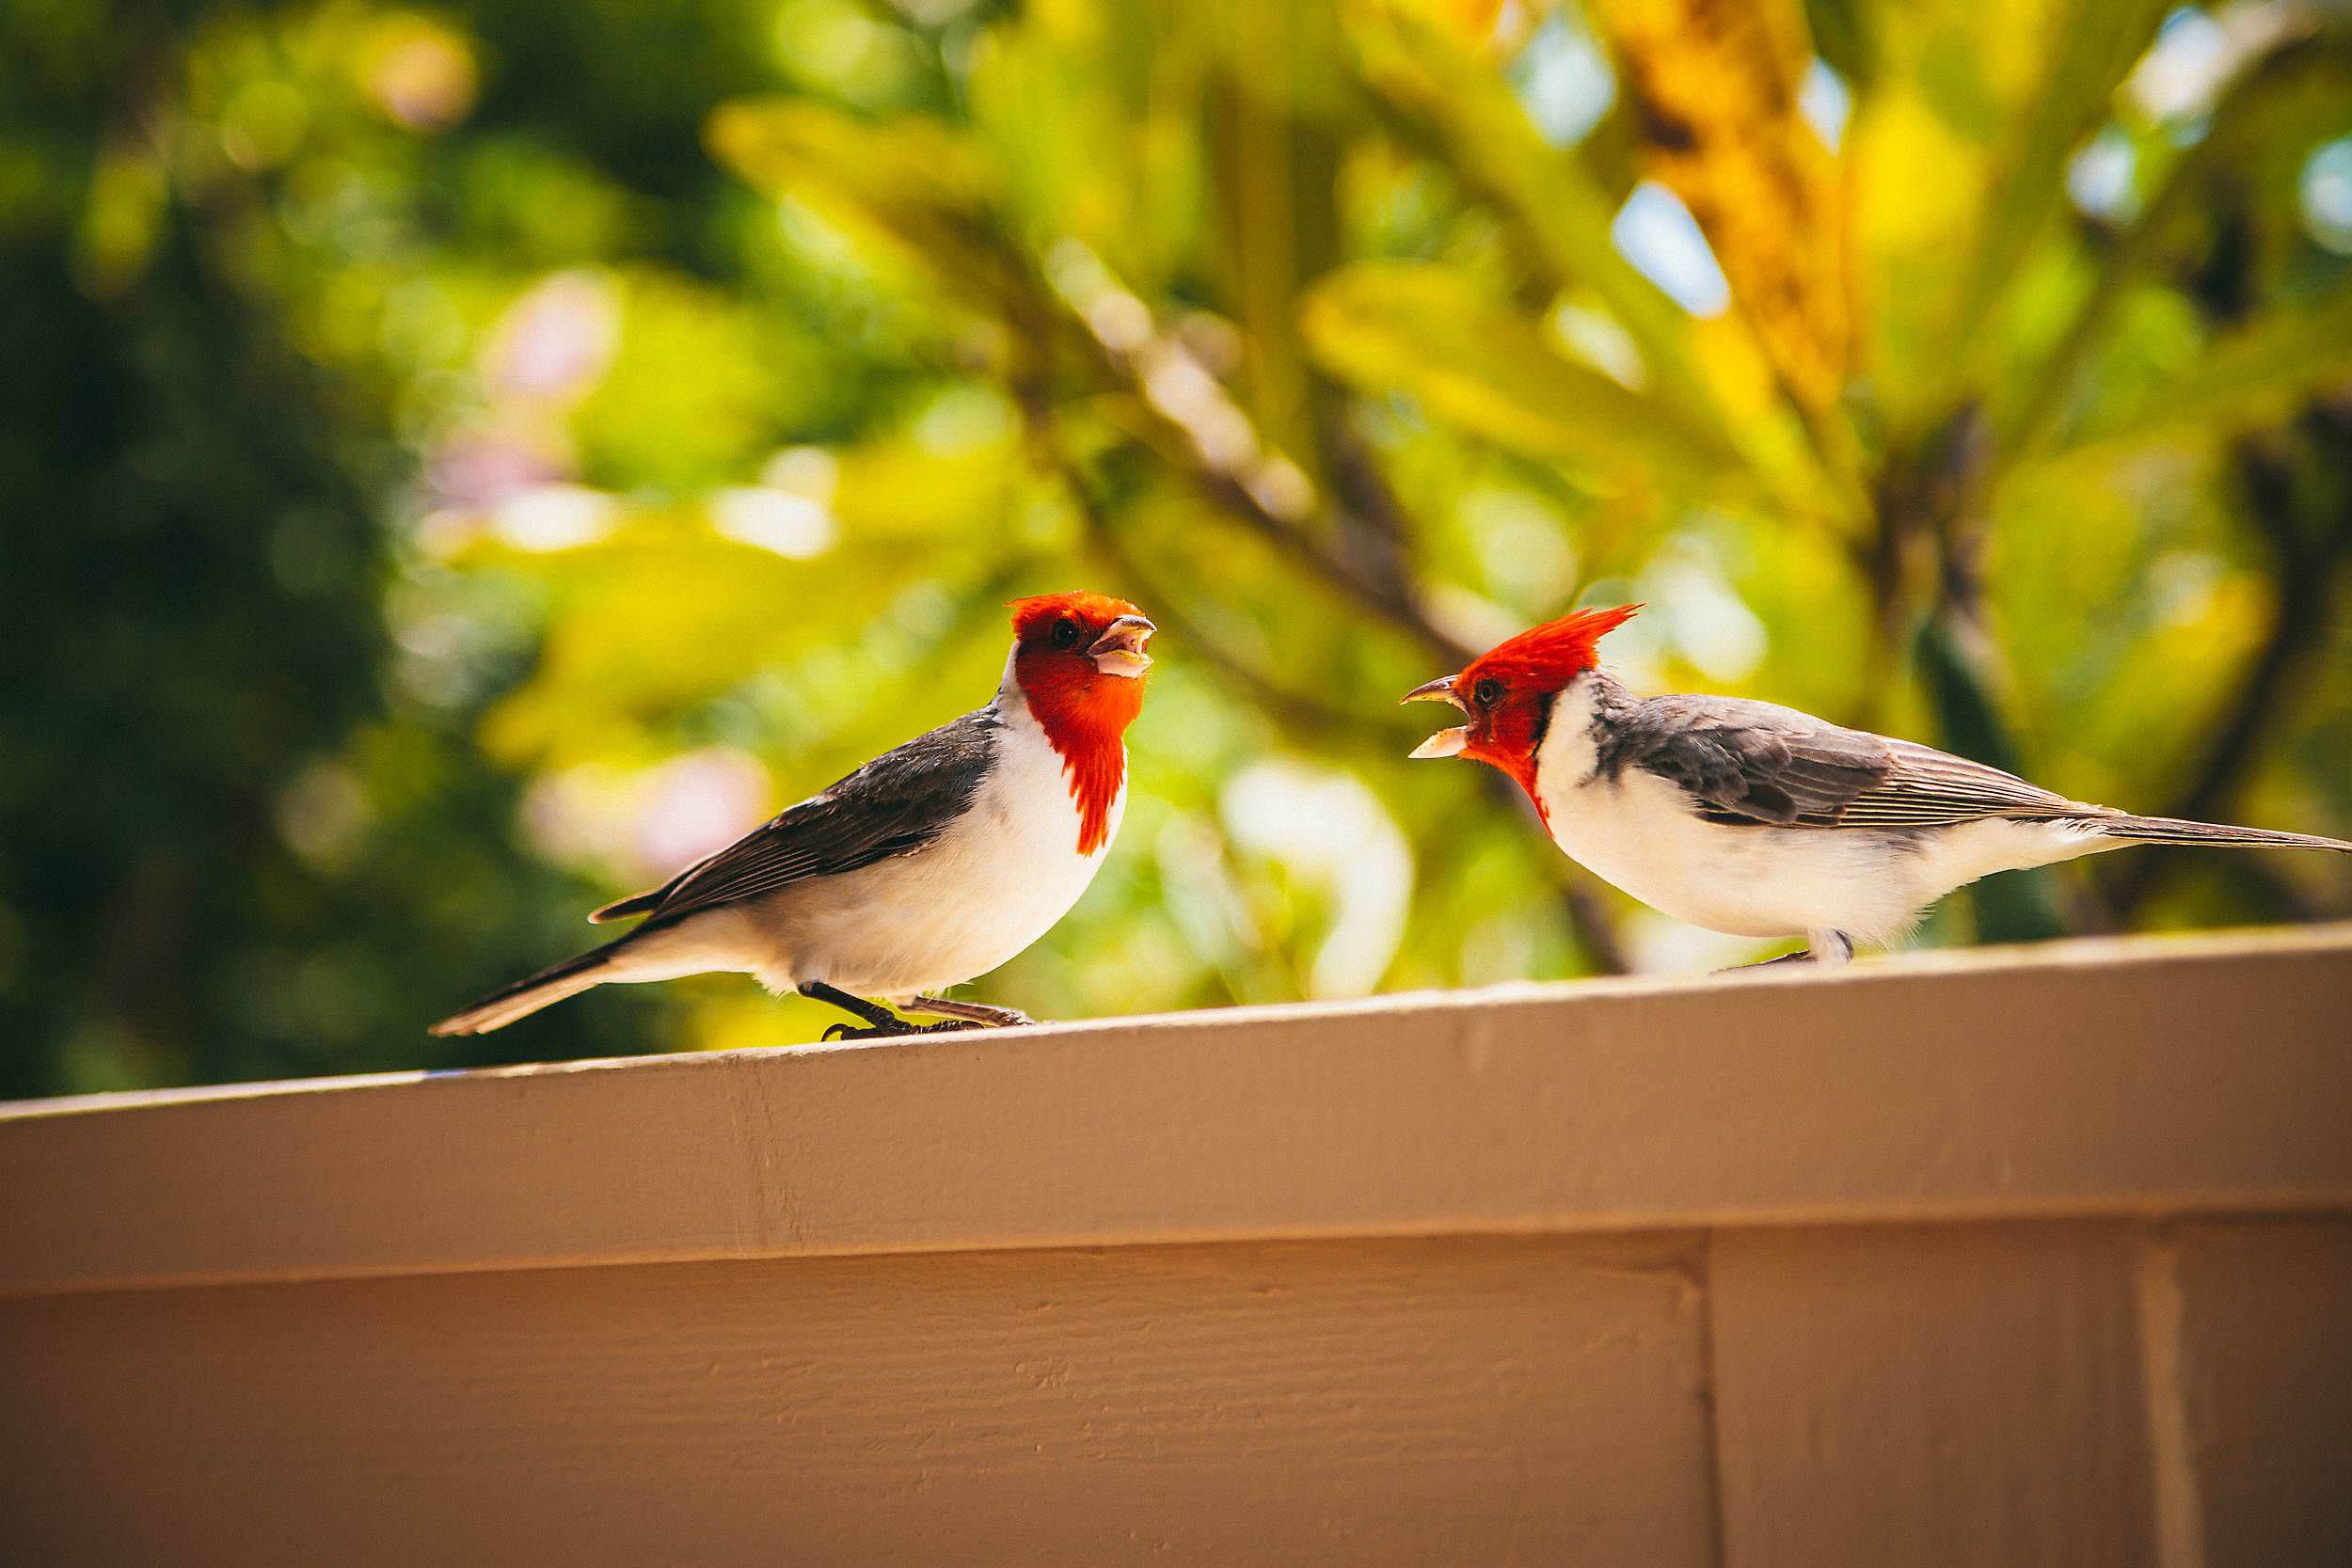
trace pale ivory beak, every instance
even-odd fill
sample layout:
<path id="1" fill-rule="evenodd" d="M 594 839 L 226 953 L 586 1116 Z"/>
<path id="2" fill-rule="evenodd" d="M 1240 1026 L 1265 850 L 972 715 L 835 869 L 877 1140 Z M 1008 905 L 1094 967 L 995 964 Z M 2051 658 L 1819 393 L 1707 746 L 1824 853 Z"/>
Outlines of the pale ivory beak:
<path id="1" fill-rule="evenodd" d="M 1453 757 L 1459 754 L 1469 742 L 1471 734 L 1466 725 L 1440 730 L 1430 736 L 1407 754 L 1410 759 L 1430 759 Z"/>
<path id="2" fill-rule="evenodd" d="M 1408 753 L 1413 760 L 1452 757 L 1460 753 L 1470 739 L 1470 731 L 1465 726 L 1438 731 Z M 1454 689 L 1456 676 L 1449 675 L 1428 682 L 1407 693 L 1401 701 L 1406 703 L 1417 701 L 1443 701 L 1459 707 L 1465 706 Z"/>
<path id="3" fill-rule="evenodd" d="M 1152 665 L 1152 661 L 1143 650 L 1156 629 L 1153 624 L 1140 615 L 1123 615 L 1113 621 L 1087 652 L 1101 673 L 1125 678 L 1139 678 Z"/>

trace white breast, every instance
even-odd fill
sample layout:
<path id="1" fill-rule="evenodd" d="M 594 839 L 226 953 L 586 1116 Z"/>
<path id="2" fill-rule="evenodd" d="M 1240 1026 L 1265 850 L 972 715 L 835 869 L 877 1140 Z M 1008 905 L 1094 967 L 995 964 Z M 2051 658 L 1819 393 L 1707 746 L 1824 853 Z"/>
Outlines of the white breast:
<path id="1" fill-rule="evenodd" d="M 924 848 L 840 876 L 818 879 L 785 891 L 763 914 L 777 958 L 759 972 L 773 990 L 817 979 L 857 994 L 897 998 L 961 984 L 999 966 L 1027 947 L 1061 918 L 1089 885 L 1123 815 L 1124 784 L 1112 803 L 1105 844 L 1089 856 L 1077 853 L 1080 820 L 1062 763 L 1015 689 L 1002 697 L 997 760 L 966 815 Z"/>
<path id="2" fill-rule="evenodd" d="M 1560 700 L 1540 757 L 1538 782 L 1549 832 L 1563 850 L 1592 872 L 1666 914 L 1710 930 L 1759 938 L 1798 936 L 1814 929 L 1841 929 L 1880 941 L 1907 917 L 1886 879 L 1885 856 L 1860 835 L 1709 824 L 1695 814 L 1680 787 L 1640 768 L 1627 768 L 1613 780 L 1596 775 L 1589 705 L 1570 690 Z"/>

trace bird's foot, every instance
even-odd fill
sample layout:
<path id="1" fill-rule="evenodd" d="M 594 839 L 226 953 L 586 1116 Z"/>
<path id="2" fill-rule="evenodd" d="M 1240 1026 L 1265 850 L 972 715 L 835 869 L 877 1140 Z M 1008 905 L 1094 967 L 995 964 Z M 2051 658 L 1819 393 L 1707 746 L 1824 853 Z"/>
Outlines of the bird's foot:
<path id="1" fill-rule="evenodd" d="M 1747 969 L 1792 963 L 1811 963 L 1816 961 L 1814 955 L 1808 951 L 1798 951 L 1746 964 L 1730 966 L 1715 972 L 1719 974 L 1735 974 L 1743 972 Z"/>
<path id="2" fill-rule="evenodd" d="M 1807 932 L 1807 948 L 1771 958 L 1717 972 L 1735 973 L 1741 969 L 1790 963 L 1815 963 L 1826 968 L 1841 967 L 1851 959 L 1854 949 L 1854 940 L 1843 930 L 1821 928 Z"/>
<path id="3" fill-rule="evenodd" d="M 926 1013 L 977 1024 L 1006 1027 L 1032 1024 L 1037 1021 L 1016 1009 L 961 999 L 954 999 L 923 994 L 914 997 L 903 1005 L 908 1011 Z"/>
<path id="4" fill-rule="evenodd" d="M 889 1023 L 878 1023 L 863 1027 L 845 1023 L 835 1023 L 827 1028 L 821 1037 L 822 1041 L 863 1040 L 969 1030 L 980 1027 L 976 1022 L 962 1020 L 952 1020 L 925 1025 L 898 1019 Z"/>

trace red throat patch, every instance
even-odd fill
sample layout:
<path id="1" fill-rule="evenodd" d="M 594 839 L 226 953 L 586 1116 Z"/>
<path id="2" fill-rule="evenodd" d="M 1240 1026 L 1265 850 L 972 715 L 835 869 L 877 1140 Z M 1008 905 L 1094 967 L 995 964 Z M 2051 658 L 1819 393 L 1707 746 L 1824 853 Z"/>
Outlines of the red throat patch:
<path id="1" fill-rule="evenodd" d="M 1462 753 L 1494 767 L 1518 782 L 1549 829 L 1549 813 L 1537 785 L 1536 732 L 1543 709 L 1553 701 L 1554 692 L 1512 692 L 1488 711 Z"/>
<path id="2" fill-rule="evenodd" d="M 1116 619 L 1142 614 L 1129 602 L 1099 594 L 1073 593 L 1014 600 L 1014 676 L 1025 698 L 1059 758 L 1079 818 L 1077 853 L 1089 856 L 1104 847 L 1110 833 L 1109 816 L 1124 782 L 1123 733 L 1141 711 L 1145 678 L 1103 673 L 1085 651 Z"/>

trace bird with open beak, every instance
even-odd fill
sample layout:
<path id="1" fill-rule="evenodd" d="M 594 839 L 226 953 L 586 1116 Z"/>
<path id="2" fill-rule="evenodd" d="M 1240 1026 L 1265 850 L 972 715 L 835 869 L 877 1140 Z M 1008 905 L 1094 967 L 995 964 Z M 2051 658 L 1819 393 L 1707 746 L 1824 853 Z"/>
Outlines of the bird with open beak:
<path id="1" fill-rule="evenodd" d="M 1631 895 L 1677 919 L 1718 932 L 1755 938 L 1804 938 L 1804 958 L 1841 963 L 1857 944 L 1898 941 L 1944 895 L 1995 871 L 2039 866 L 2139 842 L 2352 850 L 2352 844 L 2317 836 L 2132 815 L 2063 798 L 1994 768 L 1914 743 L 1852 730 L 1770 703 L 1695 695 L 1638 698 L 1597 664 L 1597 643 L 1640 607 L 1580 610 L 1504 641 L 1456 673 L 1422 685 L 1403 700 L 1451 703 L 1468 721 L 1432 736 L 1410 753 L 1417 758 L 1466 756 L 1503 770 L 1526 790 L 1554 842 L 1575 861 Z"/>
<path id="2" fill-rule="evenodd" d="M 853 1013 L 860 1025 L 835 1024 L 825 1037 L 862 1037 L 1030 1022 L 1016 1010 L 936 994 L 1006 963 L 1055 925 L 1089 885 L 1120 822 L 1126 793 L 1124 732 L 1141 710 L 1153 624 L 1126 600 L 1070 592 L 1013 603 L 1013 641 L 999 689 L 988 705 L 898 747 L 656 888 L 595 911 L 591 921 L 644 916 L 628 935 L 490 994 L 434 1027 L 437 1035 L 485 1033 L 599 983 L 662 980 L 705 972 L 748 972 L 774 992 L 791 990 Z M 918 1026 L 872 999 L 879 997 L 947 1022 Z"/>

